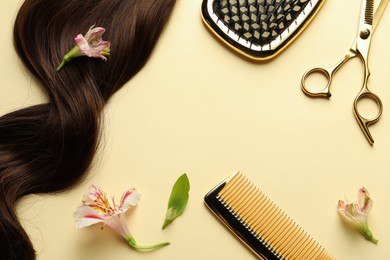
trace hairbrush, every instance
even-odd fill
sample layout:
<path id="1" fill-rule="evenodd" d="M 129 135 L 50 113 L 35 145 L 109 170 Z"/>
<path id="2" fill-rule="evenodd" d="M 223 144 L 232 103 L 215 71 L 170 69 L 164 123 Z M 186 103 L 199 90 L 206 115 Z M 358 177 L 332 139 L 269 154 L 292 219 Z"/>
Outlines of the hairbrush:
<path id="1" fill-rule="evenodd" d="M 267 60 L 273 58 L 291 43 L 310 22 L 317 13 L 325 0 L 203 0 L 201 8 L 202 19 L 207 27 L 224 43 L 239 53 L 250 59 L 260 61 Z"/>
<path id="2" fill-rule="evenodd" d="M 332 255 L 323 248 L 278 207 L 261 191 L 257 188 L 241 173 L 237 173 L 224 181 L 208 193 L 205 197 L 205 203 L 212 212 L 243 242 L 261 259 L 273 260 L 274 259 L 303 259 L 308 260 L 312 259 L 331 260 L 335 259 Z"/>

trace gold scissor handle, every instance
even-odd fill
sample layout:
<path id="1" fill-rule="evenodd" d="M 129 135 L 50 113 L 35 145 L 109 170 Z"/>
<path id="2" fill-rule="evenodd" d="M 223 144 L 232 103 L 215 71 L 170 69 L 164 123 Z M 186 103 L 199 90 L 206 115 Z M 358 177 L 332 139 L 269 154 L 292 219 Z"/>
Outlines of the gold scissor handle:
<path id="1" fill-rule="evenodd" d="M 337 72 L 339 68 L 349 60 L 357 56 L 355 49 L 356 41 L 355 41 L 352 46 L 348 53 L 336 64 L 332 67 L 326 68 L 322 67 L 318 67 L 312 68 L 305 72 L 306 73 L 302 76 L 301 83 L 301 88 L 303 92 L 309 96 L 314 97 L 323 97 L 330 98 L 332 94 L 331 95 L 330 89 L 333 77 L 333 75 Z M 309 76 L 313 75 L 315 74 L 319 74 L 325 76 L 327 81 L 327 85 L 322 89 L 318 91 L 313 90 L 306 85 L 306 81 Z"/>
<path id="2" fill-rule="evenodd" d="M 334 71 L 334 69 L 332 68 L 328 68 L 314 67 L 316 68 L 312 68 L 305 72 L 301 80 L 301 88 L 304 93 L 309 96 L 314 97 L 327 97 L 327 98 L 331 97 L 331 95 L 330 88 Z M 318 91 L 316 91 L 306 85 L 306 81 L 308 77 L 313 75 L 315 74 L 319 74 L 325 76 L 327 81 L 327 85 L 322 89 Z"/>
<path id="3" fill-rule="evenodd" d="M 382 102 L 379 97 L 368 89 L 365 85 L 355 99 L 353 107 L 354 114 L 357 121 L 367 139 L 371 145 L 375 142 L 368 128 L 370 125 L 376 123 L 379 119 L 382 114 L 383 110 L 383 106 Z M 378 112 L 376 116 L 372 118 L 366 118 L 359 113 L 358 106 L 358 102 L 363 99 L 369 99 L 373 100 L 376 104 L 378 108 Z"/>

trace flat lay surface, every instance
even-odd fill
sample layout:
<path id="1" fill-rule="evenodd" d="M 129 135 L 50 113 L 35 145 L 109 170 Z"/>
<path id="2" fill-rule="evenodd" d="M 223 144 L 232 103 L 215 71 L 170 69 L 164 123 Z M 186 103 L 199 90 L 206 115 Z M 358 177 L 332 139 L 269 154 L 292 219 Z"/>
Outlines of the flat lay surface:
<path id="1" fill-rule="evenodd" d="M 369 61 L 371 76 L 367 85 L 382 99 L 384 109 L 380 120 L 369 128 L 375 142 L 373 146 L 369 144 L 355 119 L 352 109 L 353 101 L 362 85 L 363 69 L 359 59 L 351 60 L 334 76 L 331 99 L 317 99 L 306 96 L 300 89 L 301 77 L 307 69 L 316 66 L 332 66 L 345 54 L 356 36 L 360 11 L 360 1 L 326 0 L 318 14 L 298 38 L 276 58 L 266 63 L 253 63 L 242 58 L 221 44 L 203 25 L 200 15 L 201 1 L 178 0 L 172 15 L 147 65 L 110 100 L 104 111 L 104 129 L 100 149 L 86 179 L 68 192 L 51 195 L 38 195 L 28 196 L 19 202 L 17 209 L 21 220 L 35 246 L 39 260 L 134 259 L 256 259 L 253 253 L 249 250 L 222 225 L 203 204 L 204 195 L 226 178 L 240 170 L 244 174 L 307 232 L 338 259 L 387 259 L 390 252 L 389 190 L 390 120 L 390 58 L 388 25 L 390 21 L 390 5 L 385 11 L 372 39 Z M 167 241 L 171 245 L 151 252 L 138 252 L 132 249 L 116 234 L 107 227 L 97 225 L 77 230 L 72 215 L 91 184 L 96 184 L 119 201 L 122 194 L 128 188 L 135 187 L 141 195 L 140 203 L 126 215 L 130 231 L 139 244 L 147 245 Z M 2 42 L 2 57 L 0 61 L 0 113 L 4 114 L 30 105 L 45 102 L 46 98 L 39 85 L 17 57 L 12 41 L 13 21 L 22 2 L 18 0 L 4 0 L 0 13 L 0 31 Z M 369 225 L 379 244 L 373 244 L 343 222 L 337 211 L 338 200 L 357 201 L 357 191 L 363 186 L 368 189 L 375 204 L 368 216 Z M 185 212 L 165 229 L 161 230 L 173 184 L 182 173 L 187 173 L 191 187 Z M 375 115 L 376 107 L 369 102 L 361 102 L 368 114 Z M 310 82 L 321 82 L 322 78 L 310 78 Z"/>

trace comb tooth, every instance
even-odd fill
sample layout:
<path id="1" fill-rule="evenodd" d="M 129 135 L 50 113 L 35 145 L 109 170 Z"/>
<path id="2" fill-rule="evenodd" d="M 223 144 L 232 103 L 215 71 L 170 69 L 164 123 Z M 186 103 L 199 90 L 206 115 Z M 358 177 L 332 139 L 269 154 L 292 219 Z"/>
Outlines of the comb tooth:
<path id="1" fill-rule="evenodd" d="M 240 210 L 240 215 L 241 215 L 243 220 L 247 221 L 247 216 L 256 205 L 257 204 L 256 202 L 260 196 L 260 194 L 256 188 L 257 187 L 253 186 L 253 192 L 249 198 L 246 205 L 243 208 L 241 212 Z"/>
<path id="2" fill-rule="evenodd" d="M 237 196 L 237 189 L 239 189 L 245 180 L 246 179 L 242 178 L 234 179 L 234 178 L 230 181 L 229 181 L 225 187 L 220 193 L 221 198 L 225 201 L 229 201 L 236 196 Z M 235 178 L 237 176 L 236 174 Z M 239 175 L 238 177 L 240 177 Z"/>
<path id="3" fill-rule="evenodd" d="M 276 257 L 282 259 L 329 260 L 333 260 L 334 258 L 289 217 L 261 191 L 244 176 L 240 173 L 238 173 L 219 185 L 205 197 L 205 202 L 214 213 L 243 241 L 261 258 Z"/>
<path id="4" fill-rule="evenodd" d="M 236 207 L 236 211 L 240 218 L 243 218 L 243 213 L 245 210 L 245 209 L 249 207 L 250 203 L 253 199 L 254 195 L 254 193 L 256 190 L 253 184 L 250 184 L 250 186 L 247 193 L 242 199 L 241 203 Z"/>
<path id="5" fill-rule="evenodd" d="M 285 258 L 290 258 L 291 254 L 293 254 L 295 251 L 296 246 L 301 243 L 301 242 L 304 237 L 304 233 L 302 229 L 300 227 L 298 234 L 297 232 L 298 237 L 297 235 L 296 239 L 291 240 L 287 247 L 286 251 L 283 255 L 287 257 Z"/>
<path id="6" fill-rule="evenodd" d="M 288 239 L 290 232 L 292 228 L 294 232 L 295 227 L 293 222 L 282 212 L 281 211 L 282 215 L 279 217 L 282 217 L 282 220 L 278 224 L 279 226 L 274 229 L 271 229 L 271 234 L 270 232 L 268 237 L 267 235 L 267 240 L 274 250 L 276 252 L 281 255 L 285 249 L 283 246 L 284 245 L 289 241 Z"/>
<path id="7" fill-rule="evenodd" d="M 281 212 L 282 214 L 282 220 L 278 223 L 278 227 L 271 232 L 270 235 L 269 243 L 275 246 L 274 247 L 276 250 L 276 242 L 279 240 L 277 240 L 282 232 L 281 231 L 287 227 L 289 223 L 288 220 L 289 220 L 283 212 Z"/>
<path id="8" fill-rule="evenodd" d="M 326 251 L 323 247 L 319 255 L 316 259 L 336 259 L 332 256 L 327 252 Z"/>
<path id="9" fill-rule="evenodd" d="M 261 200 L 261 196 L 257 194 L 255 194 L 252 198 L 252 200 L 248 202 L 248 207 L 243 208 L 242 213 L 241 211 L 241 216 L 243 221 L 248 222 L 248 218 L 252 215 L 253 211 L 257 208 L 260 200 Z"/>
<path id="10" fill-rule="evenodd" d="M 264 217 L 260 214 L 258 214 L 255 212 L 253 220 L 250 223 L 250 229 L 255 235 L 258 239 L 261 239 L 261 235 L 258 231 L 258 226 L 261 225 L 262 217 Z M 262 208 L 258 208 L 257 211 L 260 212 L 262 211 L 266 213 L 264 214 L 268 214 L 269 212 L 270 205 L 266 199 Z"/>
<path id="11" fill-rule="evenodd" d="M 308 259 L 327 259 L 325 260 L 331 259 L 335 259 L 331 254 L 324 249 L 321 245 L 316 242 L 316 250 L 311 253 Z"/>
<path id="12" fill-rule="evenodd" d="M 304 234 L 304 236 L 300 243 L 296 245 L 295 250 L 294 248 L 294 253 L 292 256 L 293 259 L 303 259 L 303 258 L 299 256 L 303 253 L 307 253 L 305 252 L 311 247 L 309 246 L 313 244 L 312 238 L 305 232 L 303 232 Z"/>
<path id="13" fill-rule="evenodd" d="M 302 230 L 302 235 L 303 235 L 301 239 L 293 246 L 293 249 L 291 253 L 293 259 L 296 259 L 296 255 L 299 254 L 300 251 L 303 246 L 306 245 L 306 244 L 310 238 L 310 236 Z"/>
<path id="14" fill-rule="evenodd" d="M 238 193 L 242 190 L 242 186 L 247 182 L 247 179 L 241 176 L 239 176 L 239 178 L 233 182 L 232 183 L 232 184 L 227 191 L 229 193 L 225 196 L 228 198 L 233 196 L 233 197 L 237 196 L 237 192 Z M 232 196 L 229 196 L 230 195 Z"/>
<path id="15" fill-rule="evenodd" d="M 234 207 L 235 212 L 237 212 L 237 206 L 241 204 L 243 199 L 246 197 L 248 192 L 250 188 L 250 184 L 246 179 L 239 188 L 239 192 L 237 191 L 236 190 L 236 195 L 229 200 L 229 204 L 230 204 L 233 209 Z"/>
<path id="16" fill-rule="evenodd" d="M 264 232 L 264 238 L 268 240 L 268 239 L 272 234 L 275 230 L 274 226 L 276 225 L 277 228 L 280 223 L 280 219 L 283 215 L 281 209 L 279 208 L 277 208 L 277 210 L 275 214 L 271 219 L 270 217 L 270 222 L 266 224 L 266 227 L 263 232 Z"/>
<path id="17" fill-rule="evenodd" d="M 256 205 L 255 209 L 251 212 L 250 213 L 246 219 L 246 221 L 252 228 L 255 223 L 256 219 L 259 218 L 259 214 L 267 205 L 267 197 L 263 194 L 259 197 L 258 205 Z"/>
<path id="18" fill-rule="evenodd" d="M 235 174 L 232 179 L 228 180 L 225 184 L 224 188 L 220 191 L 216 197 L 221 203 L 223 205 L 231 212 L 232 212 L 232 209 L 228 202 L 230 197 L 236 194 L 236 193 L 231 192 L 240 182 L 238 181 L 239 175 L 240 174 Z"/>
<path id="19" fill-rule="evenodd" d="M 256 228 L 255 226 L 254 228 L 255 232 L 259 234 L 262 238 L 264 236 L 264 232 L 263 232 L 266 227 L 266 223 L 270 220 L 277 210 L 279 208 L 276 208 L 271 202 L 270 205 L 269 204 L 268 209 L 267 214 L 263 215 L 263 217 L 258 220 Z"/>
<path id="20" fill-rule="evenodd" d="M 313 259 L 319 258 L 317 259 L 327 259 L 327 256 L 328 258 L 326 251 L 325 253 L 325 249 L 321 248 L 319 252 L 318 251 L 317 256 L 314 257 L 317 257 Z"/>
<path id="21" fill-rule="evenodd" d="M 309 244 L 310 240 L 310 236 L 308 234 L 304 233 L 302 234 L 304 234 L 303 238 L 300 243 L 296 245 L 293 251 L 294 252 L 291 258 L 294 259 L 303 259 L 298 257 L 302 252 L 305 247 Z"/>
<path id="22" fill-rule="evenodd" d="M 275 238 L 276 246 L 281 246 L 285 245 L 286 241 L 292 236 L 294 231 L 297 227 L 296 223 L 292 221 L 292 219 L 286 216 L 287 220 L 286 219 L 286 224 L 284 228 L 280 230 Z"/>
<path id="23" fill-rule="evenodd" d="M 294 225 L 290 225 L 286 227 L 285 234 L 282 235 L 275 244 L 274 246 L 276 250 L 282 254 L 286 251 L 286 244 L 289 240 L 288 239 L 295 230 L 295 226 Z"/>
<path id="24" fill-rule="evenodd" d="M 321 246 L 317 243 L 315 247 L 313 248 L 309 254 L 306 259 L 316 259 L 316 254 L 318 257 L 319 252 L 320 254 Z"/>
<path id="25" fill-rule="evenodd" d="M 280 218 L 283 216 L 282 212 L 280 208 L 278 208 L 276 214 L 270 220 L 270 222 L 265 225 L 266 227 L 263 232 L 263 238 L 269 242 L 269 238 L 273 236 L 272 235 L 275 230 L 274 226 L 276 225 L 278 226 L 280 222 Z"/>
<path id="26" fill-rule="evenodd" d="M 264 220 L 259 226 L 257 230 L 257 232 L 261 235 L 262 239 L 266 239 L 266 231 L 271 222 L 275 217 L 277 214 L 279 209 L 275 207 L 273 204 L 270 212 L 268 216 L 263 218 Z"/>
<path id="27" fill-rule="evenodd" d="M 326 253 L 326 257 L 331 260 L 332 260 L 336 259 L 327 252 Z M 324 251 L 326 251 L 325 248 Z"/>
<path id="28" fill-rule="evenodd" d="M 264 225 L 268 227 L 261 233 L 263 233 L 262 237 L 267 243 L 270 247 L 272 251 L 277 253 L 278 254 L 281 252 L 277 249 L 279 249 L 274 242 L 275 234 L 283 225 L 284 227 L 285 222 L 283 222 L 284 218 L 283 212 L 279 209 L 274 218 L 274 220 L 272 224 L 266 225 Z M 282 223 L 280 220 L 282 217 Z"/>
<path id="29" fill-rule="evenodd" d="M 223 189 L 219 192 L 218 196 L 223 197 L 227 194 L 229 194 L 230 189 L 234 188 L 234 187 L 239 181 L 241 177 L 241 175 L 240 173 L 236 173 L 232 178 L 227 181 Z"/>
<path id="30" fill-rule="evenodd" d="M 365 17 L 364 22 L 367 24 L 372 25 L 373 19 L 374 4 L 374 0 L 366 0 L 366 2 Z"/>
<path id="31" fill-rule="evenodd" d="M 262 194 L 258 200 L 258 202 L 255 208 L 252 209 L 251 212 L 248 212 L 248 216 L 245 217 L 245 226 L 249 228 L 249 230 L 253 233 L 255 233 L 255 231 L 254 227 L 256 226 L 256 222 L 260 215 L 262 210 L 266 210 L 267 208 L 267 197 Z"/>
<path id="32" fill-rule="evenodd" d="M 234 214 L 237 218 L 237 219 L 241 221 L 242 219 L 242 217 L 240 213 L 243 205 L 244 203 L 245 205 L 248 199 L 248 193 L 250 192 L 251 188 L 251 186 L 248 186 L 244 188 L 246 189 L 242 191 L 243 196 L 240 196 L 238 199 L 237 197 L 233 203 L 232 201 L 232 205 L 231 205 L 234 210 Z"/>
<path id="33" fill-rule="evenodd" d="M 331 259 L 330 255 L 326 252 L 324 248 L 320 247 L 319 249 L 313 257 L 312 259 Z"/>
<path id="34" fill-rule="evenodd" d="M 253 186 L 250 182 L 247 182 L 240 192 L 241 194 L 242 195 L 236 198 L 234 206 L 235 210 L 237 213 L 242 211 L 243 206 L 246 205 L 247 202 L 251 194 Z"/>
<path id="35" fill-rule="evenodd" d="M 258 209 L 259 213 L 261 212 L 264 214 L 256 214 L 256 218 L 254 220 L 252 225 L 251 226 L 253 230 L 257 233 L 259 233 L 258 230 L 258 229 L 261 225 L 263 221 L 268 215 L 271 211 L 272 213 L 272 202 L 267 198 L 265 202 L 264 207 L 263 209 L 260 208 Z"/>
<path id="36" fill-rule="evenodd" d="M 307 259 L 307 255 L 310 251 L 311 253 L 312 247 L 313 249 L 316 245 L 316 241 L 315 243 L 314 239 L 309 236 L 309 240 L 308 240 L 306 245 L 302 248 L 301 252 L 297 255 L 297 259 Z"/>
<path id="37" fill-rule="evenodd" d="M 260 218 L 261 218 L 261 214 L 260 213 L 262 212 L 266 214 L 268 211 L 270 204 L 266 197 L 263 197 L 260 205 L 256 208 L 254 212 L 252 212 L 252 216 L 248 219 L 248 223 L 250 227 L 253 232 L 256 232 L 256 228 Z"/>
<path id="38" fill-rule="evenodd" d="M 299 227 L 294 223 L 294 224 L 291 231 L 290 232 L 288 237 L 286 237 L 281 245 L 280 251 L 284 256 L 288 253 L 290 248 L 290 244 L 294 242 L 293 241 L 297 239 L 301 233 L 301 228 Z"/>
<path id="39" fill-rule="evenodd" d="M 226 185 L 220 193 L 221 197 L 225 197 L 229 198 L 227 196 L 234 194 L 234 191 L 237 190 L 242 183 L 242 182 L 246 180 L 239 174 L 237 174 L 230 180 L 226 183 Z"/>
<path id="40" fill-rule="evenodd" d="M 312 259 L 311 256 L 312 255 L 314 250 L 319 247 L 318 243 L 316 242 L 312 239 L 311 245 L 305 253 L 305 254 L 301 256 L 301 259 Z"/>
<path id="41" fill-rule="evenodd" d="M 296 233 L 293 232 L 296 232 L 296 224 L 290 219 L 289 219 L 290 221 L 284 230 L 281 230 L 281 232 L 278 236 L 277 240 L 275 243 L 275 247 L 279 252 L 283 252 L 283 250 L 285 250 L 286 245 L 291 237 Z"/>

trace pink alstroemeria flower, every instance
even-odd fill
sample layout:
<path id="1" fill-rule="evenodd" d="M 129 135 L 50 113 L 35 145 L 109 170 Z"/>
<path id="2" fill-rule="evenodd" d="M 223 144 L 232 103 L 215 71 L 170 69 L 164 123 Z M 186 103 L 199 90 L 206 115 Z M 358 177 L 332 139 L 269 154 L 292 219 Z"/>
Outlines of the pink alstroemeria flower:
<path id="1" fill-rule="evenodd" d="M 105 192 L 95 185 L 90 185 L 88 193 L 84 195 L 81 206 L 77 208 L 73 215 L 76 222 L 76 227 L 80 229 L 98 223 L 102 223 L 108 226 L 117 232 L 134 248 L 138 250 L 150 250 L 159 248 L 170 244 L 167 242 L 161 243 L 149 246 L 142 246 L 137 244 L 137 243 L 129 231 L 126 222 L 125 213 L 130 207 L 134 207 L 139 203 L 140 195 L 134 188 L 128 190 L 123 194 L 119 206 L 115 202 L 113 197 L 112 200 L 112 205 L 108 200 Z"/>
<path id="2" fill-rule="evenodd" d="M 82 56 L 86 56 L 96 58 L 100 58 L 106 61 L 108 59 L 105 57 L 110 55 L 110 41 L 102 41 L 102 36 L 106 30 L 101 27 L 96 27 L 92 26 L 84 36 L 80 34 L 76 36 L 75 41 L 77 45 L 70 51 L 65 55 L 61 63 L 57 68 L 57 71 L 60 71 L 63 66 L 68 62 L 74 58 Z"/>
<path id="3" fill-rule="evenodd" d="M 347 220 L 355 224 L 360 230 L 363 234 L 366 239 L 376 244 L 379 242 L 373 235 L 371 231 L 368 226 L 367 217 L 368 213 L 373 206 L 373 202 L 371 198 L 367 189 L 363 187 L 358 191 L 358 199 L 359 199 L 358 203 L 347 203 L 342 200 L 339 200 L 338 205 L 338 210 L 341 215 Z"/>

